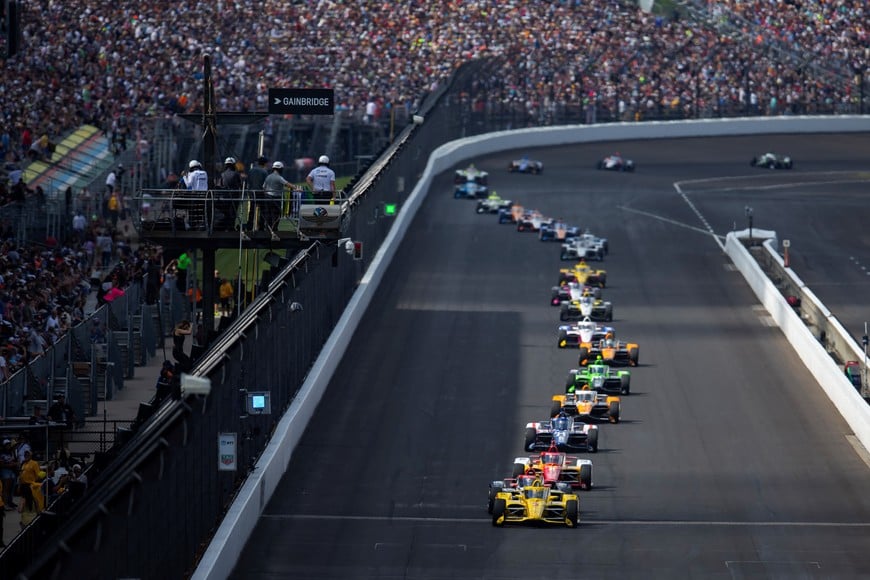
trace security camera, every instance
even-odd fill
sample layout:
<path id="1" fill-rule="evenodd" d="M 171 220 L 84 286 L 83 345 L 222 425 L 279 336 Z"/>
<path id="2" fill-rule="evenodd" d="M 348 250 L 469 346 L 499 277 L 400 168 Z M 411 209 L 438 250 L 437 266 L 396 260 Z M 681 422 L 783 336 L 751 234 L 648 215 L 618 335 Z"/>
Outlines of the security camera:
<path id="1" fill-rule="evenodd" d="M 290 306 L 290 311 L 293 312 L 299 312 L 303 311 L 303 306 L 298 302 L 292 302 Z"/>
<path id="2" fill-rule="evenodd" d="M 419 115 L 412 115 L 412 120 L 415 125 L 422 125 L 424 121 L 424 117 Z"/>

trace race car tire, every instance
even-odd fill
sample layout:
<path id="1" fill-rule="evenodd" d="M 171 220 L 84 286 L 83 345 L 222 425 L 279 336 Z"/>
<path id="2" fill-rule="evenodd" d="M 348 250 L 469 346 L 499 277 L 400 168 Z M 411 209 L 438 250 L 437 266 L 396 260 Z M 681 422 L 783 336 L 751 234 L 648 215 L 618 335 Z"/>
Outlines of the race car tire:
<path id="1" fill-rule="evenodd" d="M 633 347 L 629 349 L 629 366 L 638 366 L 639 358 L 639 347 Z"/>
<path id="2" fill-rule="evenodd" d="M 751 167 L 755 167 L 757 164 L 757 160 L 758 159 L 755 158 L 751 159 L 750 164 Z"/>
<path id="3" fill-rule="evenodd" d="M 581 346 L 580 349 L 580 353 L 578 358 L 578 362 L 580 366 L 586 366 L 588 363 L 589 355 L 588 348 Z"/>
<path id="4" fill-rule="evenodd" d="M 776 166 L 775 162 L 771 161 L 770 160 L 767 164 L 767 168 L 772 170 L 776 168 Z"/>
<path id="5" fill-rule="evenodd" d="M 607 309 L 606 310 L 606 311 L 604 319 L 605 322 L 612 322 L 613 320 L 613 316 L 612 307 Z"/>
<path id="6" fill-rule="evenodd" d="M 551 406 L 550 417 L 556 417 L 560 413 L 562 409 L 562 405 L 561 401 L 557 400 L 553 400 Z"/>
<path id="7" fill-rule="evenodd" d="M 563 305 L 560 309 L 560 321 L 568 321 L 570 318 L 568 309 L 566 305 Z"/>
<path id="8" fill-rule="evenodd" d="M 492 525 L 496 527 L 500 527 L 504 525 L 505 521 L 506 501 L 500 498 L 495 500 L 493 507 L 492 516 Z"/>
<path id="9" fill-rule="evenodd" d="M 624 375 L 626 374 L 620 376 L 621 382 L 621 394 L 626 395 L 630 395 L 630 375 Z"/>
<path id="10" fill-rule="evenodd" d="M 587 440 L 587 448 L 590 453 L 597 453 L 598 447 L 598 429 L 589 432 Z"/>
<path id="11" fill-rule="evenodd" d="M 461 196 L 461 192 L 457 190 L 457 191 L 454 192 L 454 197 L 455 199 L 459 199 Z"/>
<path id="12" fill-rule="evenodd" d="M 497 490 L 490 485 L 488 496 L 488 500 L 487 513 L 492 514 L 493 513 L 494 505 L 496 498 Z"/>
<path id="13" fill-rule="evenodd" d="M 608 415 L 608 420 L 613 424 L 619 423 L 620 417 L 620 402 L 613 402 L 609 404 Z"/>
<path id="14" fill-rule="evenodd" d="M 580 466 L 579 480 L 582 488 L 587 490 L 591 489 L 592 485 L 592 465 L 585 464 Z"/>
<path id="15" fill-rule="evenodd" d="M 626 171 L 630 172 L 634 172 L 635 170 L 635 169 L 634 165 L 631 165 L 627 167 Z"/>
<path id="16" fill-rule="evenodd" d="M 603 161 L 598 161 L 597 166 L 596 166 L 598 170 L 602 170 L 604 168 L 604 164 Z"/>
<path id="17" fill-rule="evenodd" d="M 514 463 L 512 470 L 512 478 L 516 478 L 522 475 L 526 472 L 526 466 L 521 463 Z"/>
<path id="18" fill-rule="evenodd" d="M 519 232 L 523 232 L 525 228 L 524 227 L 522 224 L 518 224 L 517 227 L 517 231 Z"/>
<path id="19" fill-rule="evenodd" d="M 476 213 L 481 214 L 485 213 L 485 208 L 479 204 L 478 205 L 476 208 Z"/>
<path id="20" fill-rule="evenodd" d="M 792 161 L 788 161 L 788 162 L 784 164 L 784 168 L 788 170 L 789 170 L 793 168 L 793 163 Z"/>
<path id="21" fill-rule="evenodd" d="M 565 384 L 565 389 L 566 393 L 571 392 L 569 389 L 573 386 L 576 390 L 576 375 L 572 373 L 570 373 L 567 378 Z"/>
<path id="22" fill-rule="evenodd" d="M 577 500 L 569 500 L 566 502 L 565 517 L 565 522 L 568 527 L 577 528 L 579 521 L 579 508 Z"/>
<path id="23" fill-rule="evenodd" d="M 526 428 L 525 435 L 525 441 L 524 448 L 528 451 L 533 451 L 535 447 L 536 437 L 537 433 L 535 428 Z"/>

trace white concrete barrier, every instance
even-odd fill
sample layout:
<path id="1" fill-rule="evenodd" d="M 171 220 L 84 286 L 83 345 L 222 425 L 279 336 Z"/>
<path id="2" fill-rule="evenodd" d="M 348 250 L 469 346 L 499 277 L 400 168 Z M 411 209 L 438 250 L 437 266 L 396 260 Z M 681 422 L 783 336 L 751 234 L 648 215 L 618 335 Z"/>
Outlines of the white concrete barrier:
<path id="1" fill-rule="evenodd" d="M 870 407 L 851 384 L 841 368 L 836 363 L 819 341 L 796 313 L 739 239 L 733 232 L 726 235 L 726 251 L 758 298 L 785 335 L 802 361 L 848 424 L 864 447 L 870 450 Z"/>
<path id="2" fill-rule="evenodd" d="M 348 345 L 349 341 L 428 190 L 434 176 L 468 159 L 508 150 L 591 142 L 645 139 L 712 137 L 764 134 L 840 133 L 870 131 L 870 116 L 843 116 L 839 117 L 790 117 L 704 120 L 548 127 L 497 132 L 458 140 L 443 145 L 432 153 L 424 173 L 404 205 L 384 243 L 377 253 L 338 324 L 325 345 L 300 392 L 280 421 L 270 442 L 230 508 L 193 575 L 193 580 L 213 580 L 226 578 L 231 572 L 261 513 L 287 468 L 292 454 Z M 754 282 L 764 294 L 771 291 L 760 282 Z M 809 345 L 795 346 L 797 350 L 810 349 Z M 778 309 L 772 295 L 766 298 Z M 780 311 L 779 315 L 788 325 L 788 320 Z M 795 328 L 790 330 L 800 338 Z"/>

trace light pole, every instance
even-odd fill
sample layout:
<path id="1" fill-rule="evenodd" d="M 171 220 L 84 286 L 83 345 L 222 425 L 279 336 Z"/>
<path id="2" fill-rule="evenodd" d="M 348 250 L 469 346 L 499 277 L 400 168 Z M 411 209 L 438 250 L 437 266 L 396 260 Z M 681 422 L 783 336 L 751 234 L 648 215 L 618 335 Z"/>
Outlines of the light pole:
<path id="1" fill-rule="evenodd" d="M 751 247 L 753 244 L 753 234 L 752 230 L 753 226 L 753 208 L 749 206 L 745 206 L 745 214 L 748 220 L 749 236 L 749 246 Z"/>

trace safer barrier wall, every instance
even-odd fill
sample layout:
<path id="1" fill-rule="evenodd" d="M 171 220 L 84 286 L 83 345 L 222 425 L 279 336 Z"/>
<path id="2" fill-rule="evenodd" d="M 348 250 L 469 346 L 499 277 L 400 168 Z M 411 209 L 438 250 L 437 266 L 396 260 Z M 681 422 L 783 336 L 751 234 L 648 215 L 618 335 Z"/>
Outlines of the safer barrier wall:
<path id="1" fill-rule="evenodd" d="M 850 361 L 863 361 L 864 355 L 863 348 L 858 341 L 816 295 L 797 275 L 794 271 L 786 267 L 775 243 L 768 241 L 763 244 L 763 250 L 755 256 L 764 269 L 766 274 L 782 291 L 784 295 L 793 295 L 800 298 L 800 306 L 797 310 L 802 321 L 809 327 L 811 332 L 830 355 L 840 364 Z M 843 367 L 838 368 L 843 373 Z"/>
<path id="2" fill-rule="evenodd" d="M 467 159 L 513 149 L 615 140 L 732 136 L 758 134 L 784 134 L 858 132 L 870 130 L 870 117 L 802 117 L 786 118 L 688 121 L 553 127 L 498 132 L 452 141 L 437 148 L 430 156 L 425 170 L 402 207 L 399 215 L 373 260 L 296 399 L 280 422 L 269 446 L 258 462 L 255 470 L 245 483 L 200 562 L 193 579 L 208 580 L 226 578 L 232 570 L 260 515 L 287 466 L 293 451 L 343 354 L 347 342 L 353 334 L 397 249 L 408 229 L 434 177 L 441 172 L 453 168 Z M 818 356 L 795 327 L 806 328 L 802 323 L 796 324 L 781 311 L 776 315 L 783 320 L 785 334 L 803 342 L 793 343 L 800 353 L 805 349 L 809 356 Z M 779 293 L 760 282 L 759 268 L 750 282 L 771 304 L 771 308 L 791 312 L 786 302 L 779 304 L 773 299 Z M 856 414 L 846 421 L 862 421 Z M 870 417 L 863 419 L 870 430 Z M 437 122 L 423 117 L 422 123 Z M 839 390 L 830 389 L 834 395 L 840 396 Z M 830 357 L 820 357 L 830 364 Z"/>
<path id="3" fill-rule="evenodd" d="M 754 258 L 734 233 L 729 233 L 726 239 L 726 252 L 740 271 L 755 294 L 785 335 L 803 362 L 825 392 L 865 448 L 870 448 L 870 408 L 853 386 L 813 333 L 789 305 L 783 295 L 761 268 Z"/>

